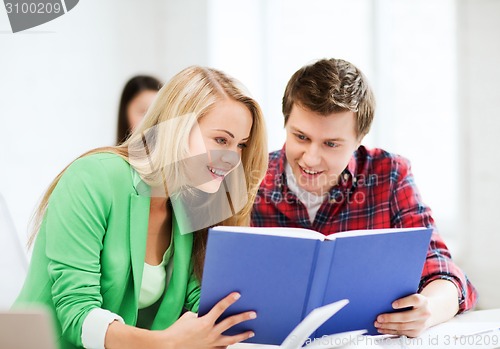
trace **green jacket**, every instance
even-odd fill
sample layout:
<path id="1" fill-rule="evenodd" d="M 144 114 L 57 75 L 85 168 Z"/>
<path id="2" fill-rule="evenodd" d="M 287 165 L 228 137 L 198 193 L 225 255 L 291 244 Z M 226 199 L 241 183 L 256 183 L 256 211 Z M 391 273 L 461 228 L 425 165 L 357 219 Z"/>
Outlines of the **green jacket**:
<path id="1" fill-rule="evenodd" d="M 118 156 L 110 153 L 100 153 L 78 159 L 68 167 L 53 192 L 35 244 L 28 274 L 22 290 L 15 303 L 15 307 L 39 305 L 47 307 L 54 317 L 57 337 L 60 349 L 81 348 L 81 332 L 83 321 L 90 310 L 97 307 L 103 308 L 122 316 L 126 324 L 136 325 L 138 311 L 138 301 L 144 264 L 150 203 L 150 197 L 137 193 L 138 176 L 128 163 Z M 174 252 L 174 267 L 169 285 L 152 325 L 152 329 L 165 329 L 177 320 L 184 308 L 196 312 L 198 308 L 200 289 L 198 280 L 193 276 L 191 257 L 193 239 L 192 234 L 181 235 L 174 216 L 173 230 Z"/>

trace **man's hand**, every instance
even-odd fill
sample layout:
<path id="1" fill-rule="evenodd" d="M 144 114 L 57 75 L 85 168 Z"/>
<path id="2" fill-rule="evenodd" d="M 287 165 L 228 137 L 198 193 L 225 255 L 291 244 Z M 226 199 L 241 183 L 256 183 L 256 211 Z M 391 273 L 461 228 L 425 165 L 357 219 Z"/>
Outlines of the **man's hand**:
<path id="1" fill-rule="evenodd" d="M 409 337 L 417 337 L 425 330 L 430 327 L 448 320 L 457 314 L 458 310 L 458 297 L 457 288 L 452 282 L 445 280 L 435 280 L 430 283 L 424 288 L 420 294 L 415 294 L 396 300 L 392 305 L 394 309 L 398 309 L 411 308 L 400 312 L 382 314 L 378 316 L 374 324 L 378 331 L 382 334 L 405 335 Z"/>

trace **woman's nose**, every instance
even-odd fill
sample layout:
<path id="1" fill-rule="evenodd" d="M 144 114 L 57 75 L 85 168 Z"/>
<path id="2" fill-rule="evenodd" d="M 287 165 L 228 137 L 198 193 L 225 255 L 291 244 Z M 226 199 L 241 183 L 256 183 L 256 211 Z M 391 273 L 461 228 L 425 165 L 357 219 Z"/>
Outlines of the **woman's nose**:
<path id="1" fill-rule="evenodd" d="M 240 160 L 240 156 L 236 151 L 228 150 L 222 150 L 221 157 L 220 157 L 222 162 L 229 164 L 233 167 L 237 165 L 238 164 Z"/>

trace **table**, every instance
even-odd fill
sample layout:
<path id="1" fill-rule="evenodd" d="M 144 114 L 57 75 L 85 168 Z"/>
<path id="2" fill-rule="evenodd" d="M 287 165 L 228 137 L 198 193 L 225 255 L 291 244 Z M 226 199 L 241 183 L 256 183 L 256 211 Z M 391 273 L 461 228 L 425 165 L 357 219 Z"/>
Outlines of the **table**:
<path id="1" fill-rule="evenodd" d="M 500 348 L 500 309 L 491 309 L 487 310 L 474 311 L 459 315 L 446 322 L 431 328 L 426 331 L 420 336 L 416 338 L 381 336 L 362 336 L 353 339 L 350 344 L 334 343 L 329 348 L 333 348 L 335 344 L 339 344 L 341 348 L 378 348 L 405 349 L 414 348 L 443 349 L 462 348 L 487 349 Z M 267 349 L 278 348 L 280 346 L 239 343 L 228 347 L 228 349 Z"/>

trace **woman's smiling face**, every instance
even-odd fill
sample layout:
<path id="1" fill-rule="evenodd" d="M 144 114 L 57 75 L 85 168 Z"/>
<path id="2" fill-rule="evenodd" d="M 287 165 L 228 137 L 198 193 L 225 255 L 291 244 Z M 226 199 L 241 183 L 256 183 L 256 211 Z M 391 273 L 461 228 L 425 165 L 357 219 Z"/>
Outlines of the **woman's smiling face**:
<path id="1" fill-rule="evenodd" d="M 249 139 L 253 121 L 251 111 L 242 103 L 228 98 L 215 103 L 214 107 L 204 116 L 198 120 L 198 124 L 191 130 L 189 138 L 189 145 L 190 157 L 197 157 L 196 168 L 191 167 L 188 176 L 189 182 L 202 191 L 209 193 L 217 192 L 225 176 L 240 163 L 241 155 Z"/>

